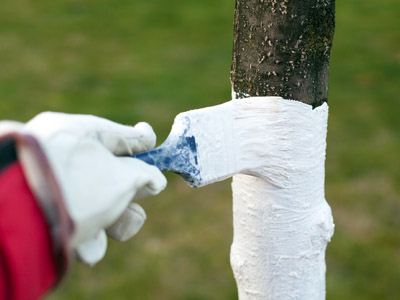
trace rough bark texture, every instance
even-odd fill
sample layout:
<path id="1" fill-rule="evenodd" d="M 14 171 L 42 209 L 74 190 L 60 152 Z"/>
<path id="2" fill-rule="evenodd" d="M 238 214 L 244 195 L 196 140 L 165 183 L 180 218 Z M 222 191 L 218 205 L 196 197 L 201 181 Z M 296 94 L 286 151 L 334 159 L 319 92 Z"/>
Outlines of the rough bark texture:
<path id="1" fill-rule="evenodd" d="M 327 101 L 329 61 L 334 29 L 335 0 L 236 0 L 234 27 L 233 61 L 231 75 L 232 85 L 237 99 L 252 96 L 280 96 L 287 99 L 298 100 L 316 107 Z"/>

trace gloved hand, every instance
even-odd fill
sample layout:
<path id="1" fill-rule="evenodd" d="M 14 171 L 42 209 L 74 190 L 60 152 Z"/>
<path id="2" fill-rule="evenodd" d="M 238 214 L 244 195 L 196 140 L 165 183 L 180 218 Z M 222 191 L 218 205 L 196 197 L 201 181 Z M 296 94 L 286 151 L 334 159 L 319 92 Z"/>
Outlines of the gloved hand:
<path id="1" fill-rule="evenodd" d="M 40 114 L 27 123 L 21 130 L 28 136 L 33 136 L 40 144 L 60 189 L 66 208 L 73 221 L 75 229 L 72 235 L 71 244 L 84 262 L 93 265 L 104 256 L 107 245 L 105 230 L 113 238 L 123 241 L 136 234 L 143 224 L 146 218 L 144 210 L 137 204 L 131 202 L 132 200 L 157 194 L 166 187 L 166 179 L 158 169 L 139 160 L 123 156 L 151 149 L 155 144 L 155 135 L 151 127 L 146 123 L 139 123 L 134 127 L 120 125 L 98 117 L 85 115 L 71 115 L 59 113 L 46 112 Z M 24 147 L 23 142 L 18 151 L 26 175 L 31 187 L 40 198 L 44 192 L 43 171 L 43 167 L 38 166 L 38 159 L 31 147 Z"/>

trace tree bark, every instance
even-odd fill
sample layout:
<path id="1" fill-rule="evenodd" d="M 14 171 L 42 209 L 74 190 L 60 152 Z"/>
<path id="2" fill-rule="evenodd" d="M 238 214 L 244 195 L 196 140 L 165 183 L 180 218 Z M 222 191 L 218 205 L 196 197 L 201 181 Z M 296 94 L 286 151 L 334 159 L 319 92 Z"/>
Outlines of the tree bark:
<path id="1" fill-rule="evenodd" d="M 330 54 L 334 32 L 335 16 L 335 0 L 236 0 L 234 28 L 233 61 L 231 75 L 232 86 L 238 98 L 253 96 L 280 96 L 286 99 L 294 99 L 316 107 L 327 101 L 328 93 L 328 75 Z"/>
<path id="2" fill-rule="evenodd" d="M 329 205 L 325 202 L 324 189 L 324 172 L 327 114 L 328 81 L 329 61 L 334 31 L 335 0 L 236 0 L 234 27 L 233 61 L 231 73 L 232 95 L 234 99 L 262 96 L 277 96 L 310 104 L 314 109 L 310 112 L 309 105 L 300 105 L 299 111 L 289 117 L 293 119 L 298 116 L 298 128 L 294 128 L 279 114 L 289 102 L 282 99 L 282 106 L 274 108 L 276 120 L 284 129 L 272 143 L 290 145 L 282 152 L 266 153 L 265 158 L 270 160 L 281 156 L 286 165 L 275 165 L 285 172 L 288 183 L 284 186 L 273 185 L 273 181 L 261 177 L 239 174 L 232 177 L 234 237 L 231 252 L 231 264 L 238 287 L 239 299 L 263 299 L 284 300 L 290 299 L 325 300 L 325 250 L 333 231 L 333 221 Z M 263 97 L 264 102 L 272 100 Z"/>

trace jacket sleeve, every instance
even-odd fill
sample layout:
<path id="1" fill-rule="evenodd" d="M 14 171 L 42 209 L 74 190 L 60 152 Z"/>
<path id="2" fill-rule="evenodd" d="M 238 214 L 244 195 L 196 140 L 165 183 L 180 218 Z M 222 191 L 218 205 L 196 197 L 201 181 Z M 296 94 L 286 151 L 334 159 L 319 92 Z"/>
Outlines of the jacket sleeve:
<path id="1" fill-rule="evenodd" d="M 49 228 L 41 211 L 34 197 L 27 184 L 19 161 L 14 161 L 1 169 L 0 174 L 0 300 L 30 300 L 37 299 L 52 287 L 57 279 L 57 271 Z"/>

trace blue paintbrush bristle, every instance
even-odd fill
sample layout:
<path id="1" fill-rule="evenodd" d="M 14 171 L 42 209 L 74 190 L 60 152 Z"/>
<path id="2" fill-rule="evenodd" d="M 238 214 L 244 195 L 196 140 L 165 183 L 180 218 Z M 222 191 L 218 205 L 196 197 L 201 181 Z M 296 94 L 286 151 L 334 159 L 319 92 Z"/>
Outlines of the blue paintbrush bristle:
<path id="1" fill-rule="evenodd" d="M 200 186 L 202 182 L 199 165 L 198 162 L 196 141 L 194 136 L 188 134 L 190 126 L 190 119 L 187 117 L 180 120 L 181 132 L 175 132 L 173 129 L 170 134 L 163 144 L 156 148 L 150 151 L 131 156 L 137 158 L 157 167 L 162 171 L 169 171 L 174 172 L 182 176 L 191 186 L 196 187 Z"/>

